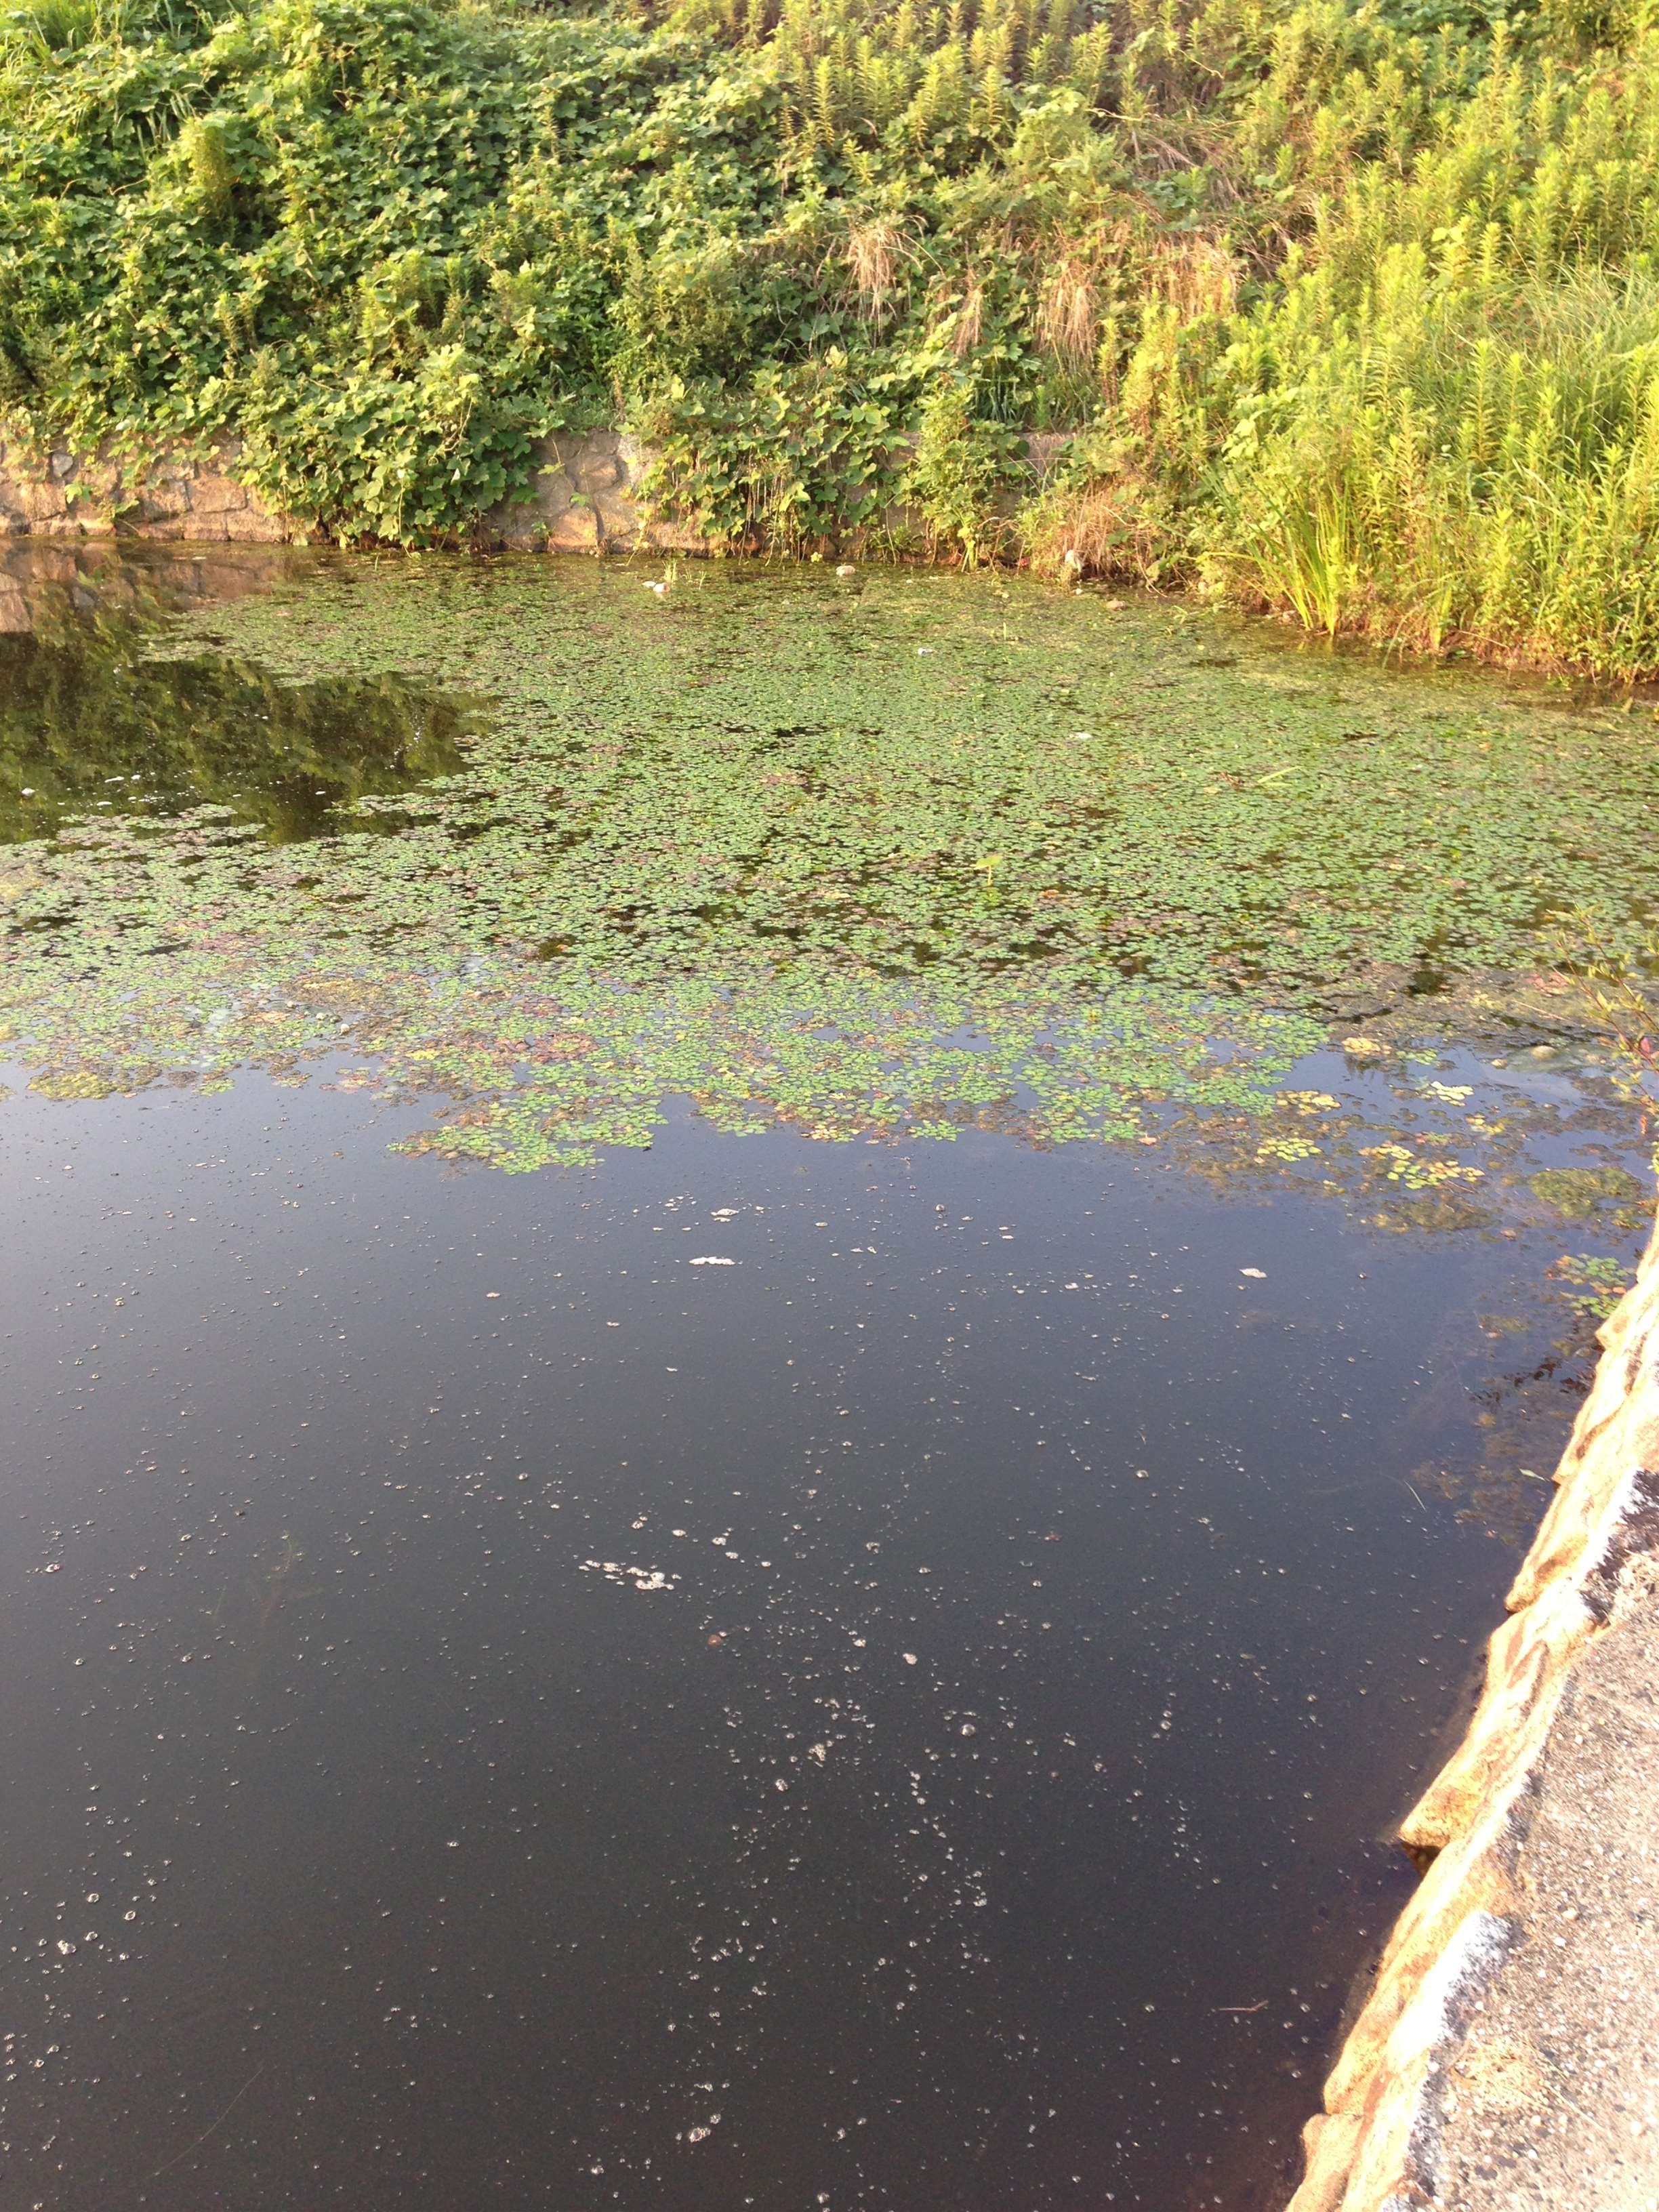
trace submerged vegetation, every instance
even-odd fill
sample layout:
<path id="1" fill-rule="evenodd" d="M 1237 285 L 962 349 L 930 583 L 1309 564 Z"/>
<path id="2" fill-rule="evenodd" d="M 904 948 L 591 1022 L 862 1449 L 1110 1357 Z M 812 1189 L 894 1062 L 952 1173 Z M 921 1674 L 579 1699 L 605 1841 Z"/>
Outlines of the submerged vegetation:
<path id="1" fill-rule="evenodd" d="M 497 501 L 528 489 L 538 436 L 620 420 L 658 448 L 653 496 L 718 543 L 808 550 L 902 529 L 969 562 L 1000 548 L 1063 571 L 1192 581 L 1315 626 L 1631 677 L 1659 670 L 1659 599 L 1650 581 L 1659 453 L 1659 36 L 1616 0 L 1543 0 L 1502 19 L 1475 0 L 612 0 L 585 9 L 488 0 L 9 0 L 0 29 L 0 400 L 38 439 L 150 451 L 240 436 L 244 473 L 276 507 L 336 535 L 422 544 L 464 536 Z"/>

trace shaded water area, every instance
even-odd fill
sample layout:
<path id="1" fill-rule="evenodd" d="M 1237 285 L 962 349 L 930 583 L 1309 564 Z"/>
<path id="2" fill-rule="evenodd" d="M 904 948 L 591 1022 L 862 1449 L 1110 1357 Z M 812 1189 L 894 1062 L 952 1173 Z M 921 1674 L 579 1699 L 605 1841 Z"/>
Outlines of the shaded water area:
<path id="1" fill-rule="evenodd" d="M 1387 1834 L 1453 1726 L 1646 1217 L 1648 1133 L 1573 966 L 1643 955 L 1658 883 L 1651 739 L 1595 699 L 1329 654 L 1182 609 L 935 574 L 99 551 L 15 554 L 0 584 L 0 851 L 8 1470 L 1 1511 L 0 2179 L 20 2206 L 455 2208 L 1265 2208 L 1283 2191 L 1346 2002 L 1412 1882 Z"/>

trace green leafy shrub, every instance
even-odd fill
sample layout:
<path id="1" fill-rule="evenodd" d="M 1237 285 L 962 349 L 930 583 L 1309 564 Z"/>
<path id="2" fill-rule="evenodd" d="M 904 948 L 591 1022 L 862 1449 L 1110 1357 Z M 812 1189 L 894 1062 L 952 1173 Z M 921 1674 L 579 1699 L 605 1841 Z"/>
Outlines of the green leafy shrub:
<path id="1" fill-rule="evenodd" d="M 536 440 L 556 429 L 624 421 L 659 448 L 652 495 L 721 542 L 809 550 L 877 534 L 908 498 L 937 552 L 971 562 L 994 551 L 1163 582 L 1182 577 L 1321 628 L 1630 675 L 1659 668 L 1652 573 L 1659 394 L 1659 40 L 1631 0 L 1544 0 L 1502 17 L 1480 0 L 596 0 L 561 11 L 508 0 L 15 0 L 0 16 L 0 400 L 38 439 L 137 450 L 241 437 L 244 470 L 263 496 L 324 532 L 414 544 L 459 538 L 533 481 Z M 1073 442 L 1051 486 L 1009 526 L 1022 434 L 1060 431 Z"/>
<path id="2" fill-rule="evenodd" d="M 963 566 L 975 568 L 988 551 L 994 552 L 1006 536 L 995 514 L 997 495 L 1012 473 L 1017 441 L 1006 428 L 975 414 L 972 388 L 957 380 L 946 380 L 921 403 L 915 455 L 902 483 L 903 494 L 918 506 L 936 550 L 941 545 L 958 550 Z"/>
<path id="3" fill-rule="evenodd" d="M 793 368 L 763 363 L 746 387 L 733 391 L 715 381 L 694 386 L 677 378 L 636 410 L 634 425 L 658 454 L 641 487 L 644 496 L 696 523 L 712 544 L 728 548 L 767 546 L 797 554 L 859 539 L 880 526 L 884 495 L 892 494 L 891 456 L 899 434 L 894 414 L 870 389 L 860 365 L 834 348 Z"/>

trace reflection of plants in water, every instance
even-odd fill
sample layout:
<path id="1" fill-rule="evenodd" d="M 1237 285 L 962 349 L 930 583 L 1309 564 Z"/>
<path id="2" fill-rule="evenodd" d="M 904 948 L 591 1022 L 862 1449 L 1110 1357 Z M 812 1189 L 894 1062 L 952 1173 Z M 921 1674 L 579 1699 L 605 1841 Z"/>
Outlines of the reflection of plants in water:
<path id="1" fill-rule="evenodd" d="M 276 841 L 313 835 L 334 810 L 456 769 L 465 716 L 453 702 L 420 693 L 391 675 L 318 687 L 284 682 L 255 665 L 220 657 L 161 664 L 143 657 L 162 614 L 161 597 L 141 568 L 131 589 L 118 589 L 124 574 L 110 561 L 70 566 L 64 579 L 30 579 L 28 630 L 0 636 L 0 844 L 40 837 L 82 815 L 118 814 L 149 823 L 200 800 L 223 805 Z"/>
<path id="2" fill-rule="evenodd" d="M 306 1554 L 289 1532 L 283 1530 L 265 1556 L 256 1559 L 253 1571 L 244 1581 L 240 1605 L 234 1605 L 228 1592 L 209 1616 L 227 1641 L 241 1648 L 251 1675 L 257 1675 L 270 1651 L 284 1613 L 295 1604 L 323 1595 L 319 1589 L 303 1585 L 299 1576 Z"/>

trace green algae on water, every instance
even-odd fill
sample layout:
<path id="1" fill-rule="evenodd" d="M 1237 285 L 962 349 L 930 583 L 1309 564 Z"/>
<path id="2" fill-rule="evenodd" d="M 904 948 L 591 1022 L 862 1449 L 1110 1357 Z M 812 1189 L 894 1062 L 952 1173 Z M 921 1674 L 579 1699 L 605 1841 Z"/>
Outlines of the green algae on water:
<path id="1" fill-rule="evenodd" d="M 198 775 L 198 804 L 141 809 L 125 787 L 11 848 L 0 878 L 9 945 L 0 1012 L 37 1091 L 74 1099 L 168 1078 L 221 1085 L 247 1060 L 295 1080 L 324 1054 L 354 1057 L 338 1080 L 449 1102 L 410 1148 L 521 1169 L 645 1141 L 676 1096 L 732 1131 L 783 1125 L 823 1139 L 1003 1129 L 1034 1142 L 1129 1139 L 1182 1115 L 1275 1116 L 1255 1164 L 1314 1172 L 1321 1144 L 1274 1096 L 1338 1012 L 1398 1022 L 1449 991 L 1491 1011 L 1524 989 L 1547 914 L 1571 906 L 1609 945 L 1659 883 L 1645 823 L 1659 770 L 1582 704 L 1512 703 L 1489 682 L 1398 676 L 1365 659 L 1292 651 L 1244 625 L 1213 626 L 1152 605 L 1127 610 L 998 580 L 877 570 L 848 580 L 737 565 L 681 570 L 663 594 L 623 565 L 319 558 L 297 574 L 288 555 L 276 588 L 195 609 L 153 637 L 141 684 L 181 671 L 225 726 L 240 698 L 279 735 L 363 700 L 371 734 L 400 714 L 449 750 L 401 755 L 397 787 L 343 791 L 297 836 Z M 1382 1145 L 1362 1173 L 1419 1195 L 1479 1179 L 1463 1161 Z M 324 783 L 337 745 L 300 750 Z"/>
<path id="2" fill-rule="evenodd" d="M 1635 910 L 1659 892 L 1651 822 L 1659 762 L 1623 718 L 1537 688 L 1521 696 L 1483 677 L 1389 669 L 1371 658 L 1291 647 L 1269 631 L 1147 605 L 1119 608 L 1018 581 L 877 568 L 840 584 L 816 571 L 683 566 L 660 599 L 635 568 L 566 562 L 328 564 L 308 586 L 206 611 L 186 623 L 173 650 L 197 653 L 209 641 L 297 683 L 394 675 L 478 700 L 489 721 L 405 845 L 409 872 L 447 865 L 457 896 L 489 899 L 494 927 L 603 962 L 812 947 L 898 974 L 949 968 L 967 977 L 1031 964 L 1096 981 L 1123 974 L 1324 1011 L 1389 1002 L 1453 978 L 1536 966 L 1547 916 L 1577 907 L 1611 951 L 1636 944 Z"/>

